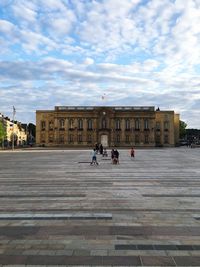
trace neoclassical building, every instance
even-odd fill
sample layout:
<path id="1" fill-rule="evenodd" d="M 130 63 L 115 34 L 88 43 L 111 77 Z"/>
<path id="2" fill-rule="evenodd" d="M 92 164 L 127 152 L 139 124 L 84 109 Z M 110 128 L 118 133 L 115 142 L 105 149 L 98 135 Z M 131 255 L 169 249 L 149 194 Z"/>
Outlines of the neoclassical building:
<path id="1" fill-rule="evenodd" d="M 111 147 L 115 146 L 120 147 L 128 147 L 132 146 L 137 147 L 147 147 L 164 146 L 168 147 L 178 145 L 179 137 L 179 114 L 177 114 L 173 111 L 162 111 L 151 106 L 67 106 L 56 106 L 54 110 L 36 110 L 36 142 L 38 145 L 53 146 L 84 147 L 93 146 L 97 143 L 101 143 L 107 147 Z"/>

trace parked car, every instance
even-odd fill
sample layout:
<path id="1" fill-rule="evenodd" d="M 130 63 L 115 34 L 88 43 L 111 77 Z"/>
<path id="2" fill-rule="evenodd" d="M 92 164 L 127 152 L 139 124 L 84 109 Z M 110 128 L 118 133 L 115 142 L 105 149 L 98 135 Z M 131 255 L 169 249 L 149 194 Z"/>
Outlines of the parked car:
<path id="1" fill-rule="evenodd" d="M 183 146 L 188 145 L 188 141 L 186 140 L 180 140 L 179 143 L 180 146 Z"/>

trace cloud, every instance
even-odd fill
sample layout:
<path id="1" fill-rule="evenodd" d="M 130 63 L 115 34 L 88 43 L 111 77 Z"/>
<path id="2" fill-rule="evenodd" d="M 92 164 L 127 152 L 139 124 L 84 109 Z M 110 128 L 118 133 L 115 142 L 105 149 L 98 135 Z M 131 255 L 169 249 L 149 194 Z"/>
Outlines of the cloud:
<path id="1" fill-rule="evenodd" d="M 14 101 L 19 104 L 18 110 L 33 110 L 37 108 L 45 108 L 56 103 L 69 104 L 98 104 L 101 98 L 102 92 L 107 94 L 106 104 L 122 104 L 159 105 L 166 109 L 176 109 L 181 112 L 188 121 L 191 114 L 191 122 L 188 124 L 200 127 L 198 119 L 199 114 L 200 56 L 200 2 L 196 0 L 165 0 L 161 1 L 155 0 L 148 1 L 136 0 L 104 0 L 100 1 L 66 0 L 37 0 L 27 1 L 23 0 L 7 1 L 1 0 L 0 5 L 0 78 L 1 82 L 0 93 L 4 102 L 0 100 L 1 107 L 5 110 Z M 30 99 L 30 109 L 23 101 L 23 95 Z M 13 95 L 12 102 L 9 96 Z"/>
<path id="2" fill-rule="evenodd" d="M 0 31 L 2 34 L 6 34 L 7 35 L 12 33 L 15 27 L 12 23 L 6 20 L 0 20 Z"/>
<path id="3" fill-rule="evenodd" d="M 26 1 L 21 1 L 21 3 L 15 4 L 11 6 L 14 16 L 16 17 L 29 22 L 32 23 L 34 23 L 36 21 L 37 17 L 37 12 L 34 10 L 30 8 L 34 6 L 30 6 L 30 2 L 28 6 Z"/>
<path id="4" fill-rule="evenodd" d="M 94 62 L 95 61 L 91 58 L 86 58 L 84 62 L 85 65 L 92 65 Z"/>

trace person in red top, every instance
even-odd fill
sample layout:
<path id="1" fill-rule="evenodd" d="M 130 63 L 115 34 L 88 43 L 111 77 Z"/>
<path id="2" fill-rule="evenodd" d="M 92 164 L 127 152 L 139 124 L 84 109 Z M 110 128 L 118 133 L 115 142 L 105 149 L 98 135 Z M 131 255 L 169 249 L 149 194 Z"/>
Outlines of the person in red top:
<path id="1" fill-rule="evenodd" d="M 131 158 L 132 160 L 135 156 L 135 152 L 133 147 L 132 147 L 130 152 Z"/>

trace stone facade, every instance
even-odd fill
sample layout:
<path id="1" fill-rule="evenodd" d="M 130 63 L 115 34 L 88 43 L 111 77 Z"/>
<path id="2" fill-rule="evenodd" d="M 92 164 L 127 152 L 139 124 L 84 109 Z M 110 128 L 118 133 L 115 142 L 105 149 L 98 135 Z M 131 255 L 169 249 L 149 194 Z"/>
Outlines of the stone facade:
<path id="1" fill-rule="evenodd" d="M 107 106 L 86 106 L 82 107 L 78 106 L 56 106 L 54 110 L 40 110 L 36 111 L 36 141 L 37 145 L 54 146 L 82 147 L 93 146 L 97 143 L 102 143 L 103 146 L 110 147 L 115 146 L 122 147 L 139 146 L 137 147 L 170 146 L 174 146 L 178 144 L 179 136 L 179 115 L 174 113 L 174 111 L 163 111 L 157 110 L 153 107 L 116 106 L 117 107 Z"/>

